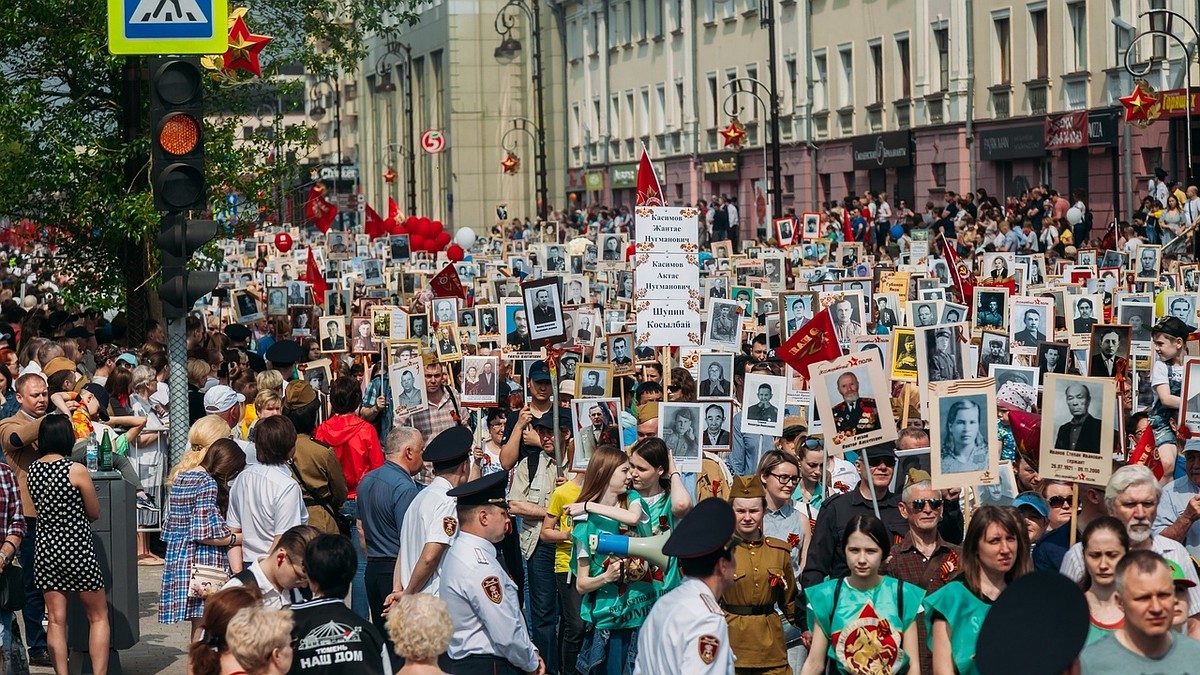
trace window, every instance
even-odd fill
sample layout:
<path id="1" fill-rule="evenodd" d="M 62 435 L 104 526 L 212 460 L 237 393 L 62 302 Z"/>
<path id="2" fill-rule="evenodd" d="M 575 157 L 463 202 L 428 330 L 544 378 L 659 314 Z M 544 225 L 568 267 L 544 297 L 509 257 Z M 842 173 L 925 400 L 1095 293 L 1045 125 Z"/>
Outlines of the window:
<path id="1" fill-rule="evenodd" d="M 1049 74 L 1048 53 L 1048 35 L 1047 10 L 1044 7 L 1030 11 L 1032 35 L 1034 40 L 1035 62 L 1035 68 L 1034 79 L 1047 79 Z"/>
<path id="2" fill-rule="evenodd" d="M 666 124 L 666 93 L 664 84 L 657 84 L 655 94 L 653 114 L 655 133 L 660 134 L 664 132 Z"/>
<path id="3" fill-rule="evenodd" d="M 710 73 L 707 78 L 708 84 L 708 90 L 710 99 L 711 121 L 710 127 L 716 127 L 720 118 L 719 103 L 720 92 L 718 86 L 718 81 L 716 73 Z"/>
<path id="4" fill-rule="evenodd" d="M 883 68 L 882 47 L 881 43 L 877 42 L 869 46 L 870 55 L 872 63 L 874 96 L 873 103 L 882 103 L 884 99 L 884 85 Z"/>
<path id="5" fill-rule="evenodd" d="M 840 67 L 838 87 L 838 104 L 839 108 L 847 107 L 853 105 L 853 86 L 854 82 L 853 69 L 853 61 L 852 46 L 846 45 L 839 47 L 839 59 Z"/>
<path id="6" fill-rule="evenodd" d="M 618 5 L 609 5 L 610 8 L 606 14 L 607 38 L 607 42 L 606 46 L 610 49 L 616 47 L 619 43 L 618 27 L 621 7 Z"/>
<path id="7" fill-rule="evenodd" d="M 651 29 L 653 37 L 662 37 L 665 27 L 665 3 L 660 1 L 656 1 L 652 3 L 653 9 L 653 20 L 651 23 Z"/>
<path id="8" fill-rule="evenodd" d="M 949 57 L 948 28 L 943 27 L 934 29 L 934 41 L 937 52 L 938 81 L 939 91 L 944 92 L 949 91 Z"/>
<path id="9" fill-rule="evenodd" d="M 1122 64 L 1126 51 L 1130 45 L 1133 33 L 1131 24 L 1123 16 L 1123 6 L 1124 0 L 1111 0 L 1111 18 L 1115 20 L 1110 22 L 1113 27 L 1113 41 L 1114 51 L 1112 63 L 1117 64 Z"/>
<path id="10" fill-rule="evenodd" d="M 1165 37 L 1155 37 L 1153 40 L 1153 50 L 1152 57 L 1156 59 L 1165 59 L 1167 51 L 1167 42 Z M 1150 24 L 1151 28 L 1167 32 L 1167 17 L 1161 14 L 1150 16 Z M 1166 0 L 1150 0 L 1150 9 L 1166 9 Z"/>
<path id="11" fill-rule="evenodd" d="M 794 56 L 785 57 L 785 66 L 788 84 L 788 94 L 787 98 L 783 99 L 785 108 L 785 114 L 790 113 L 794 107 L 797 96 L 798 78 L 797 64 Z"/>
<path id="12" fill-rule="evenodd" d="M 901 78 L 901 98 L 906 99 L 911 98 L 912 92 L 911 60 L 910 55 L 910 45 L 909 38 L 906 36 L 896 38 L 897 56 Z"/>
<path id="13" fill-rule="evenodd" d="M 828 94 L 827 56 L 825 52 L 813 54 L 814 66 L 814 77 L 813 110 L 825 110 L 829 109 Z"/>
<path id="14" fill-rule="evenodd" d="M 567 55 L 569 61 L 582 57 L 582 49 L 583 45 L 581 27 L 578 19 L 571 19 L 568 23 Z"/>
<path id="15" fill-rule="evenodd" d="M 932 174 L 933 182 L 936 187 L 944 187 L 947 183 L 947 167 L 946 163 L 932 163 Z"/>
<path id="16" fill-rule="evenodd" d="M 704 18 L 706 23 L 713 23 L 716 17 L 715 0 L 705 0 L 704 5 Z M 682 14 L 681 12 L 680 26 L 682 27 Z"/>
<path id="17" fill-rule="evenodd" d="M 642 87 L 639 92 L 640 97 L 638 115 L 638 129 L 639 136 L 644 137 L 650 135 L 650 92 L 648 87 Z"/>
<path id="18" fill-rule="evenodd" d="M 589 53 L 596 54 L 599 49 L 599 39 L 601 19 L 598 12 L 591 13 L 591 29 L 588 37 L 589 41 Z"/>
<path id="19" fill-rule="evenodd" d="M 677 114 L 672 121 L 676 126 L 676 128 L 682 127 L 683 122 L 685 118 L 684 112 L 685 108 L 685 90 L 683 80 L 678 80 L 675 85 L 675 101 L 677 105 Z"/>
<path id="20" fill-rule="evenodd" d="M 635 134 L 635 107 L 634 109 L 635 102 L 634 93 L 628 90 L 625 94 L 624 123 L 621 128 L 623 138 L 633 138 Z"/>
<path id="21" fill-rule="evenodd" d="M 1008 15 L 994 20 L 994 25 L 997 48 L 997 66 L 998 84 L 1010 84 L 1012 80 L 1011 65 L 1011 21 Z"/>
<path id="22" fill-rule="evenodd" d="M 757 104 L 747 98 L 747 106 L 744 121 L 757 120 L 759 111 Z M 746 79 L 753 80 L 759 79 L 756 65 L 750 64 L 746 66 Z M 765 91 L 758 91 L 758 86 L 753 83 L 746 83 L 752 91 L 765 101 L 769 101 L 769 97 L 767 96 Z"/>
<path id="23" fill-rule="evenodd" d="M 632 43 L 633 29 L 633 9 L 632 0 L 624 2 L 623 11 L 622 36 L 622 44 L 628 45 Z"/>
<path id="24" fill-rule="evenodd" d="M 671 27 L 673 31 L 682 29 L 684 16 L 683 11 L 683 0 L 675 0 L 672 3 L 673 10 L 671 14 Z"/>
<path id="25" fill-rule="evenodd" d="M 571 116 L 572 122 L 570 132 L 570 145 L 573 147 L 580 145 L 582 133 L 581 113 L 580 108 L 578 103 L 572 103 Z"/>
<path id="26" fill-rule="evenodd" d="M 1066 5 L 1070 28 L 1070 33 L 1068 37 L 1067 52 L 1068 59 L 1067 68 L 1068 72 L 1082 72 L 1088 70 L 1087 59 L 1087 20 L 1086 7 L 1084 1 Z"/>
<path id="27" fill-rule="evenodd" d="M 644 40 L 648 38 L 650 34 L 648 25 L 650 19 L 646 0 L 638 0 L 637 18 L 638 22 L 637 39 Z M 661 5 L 661 2 L 656 2 L 655 5 Z"/>
<path id="28" fill-rule="evenodd" d="M 620 97 L 618 93 L 610 96 L 609 115 L 609 141 L 616 141 L 620 134 L 621 124 Z"/>

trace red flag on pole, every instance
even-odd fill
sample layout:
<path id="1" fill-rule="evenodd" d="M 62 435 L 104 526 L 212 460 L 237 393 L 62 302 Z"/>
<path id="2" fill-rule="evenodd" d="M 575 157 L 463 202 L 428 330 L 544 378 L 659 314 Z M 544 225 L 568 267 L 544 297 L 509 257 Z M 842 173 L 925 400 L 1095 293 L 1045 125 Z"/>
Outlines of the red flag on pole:
<path id="1" fill-rule="evenodd" d="M 328 232 L 337 215 L 337 207 L 325 198 L 326 187 L 322 184 L 318 183 L 311 188 L 306 203 L 306 216 L 323 234 Z"/>
<path id="2" fill-rule="evenodd" d="M 459 276 L 453 264 L 448 264 L 446 267 L 431 279 L 429 285 L 434 297 L 457 297 L 461 298 L 465 297 L 465 292 Z"/>
<path id="3" fill-rule="evenodd" d="M 314 298 L 317 303 L 323 304 L 325 294 L 329 287 L 324 278 L 324 275 L 317 265 L 312 249 L 310 247 L 308 251 L 304 279 L 311 286 Z"/>
<path id="4" fill-rule="evenodd" d="M 943 234 L 939 238 L 950 272 L 953 281 L 959 292 L 962 303 L 968 307 L 968 312 L 971 311 L 974 286 L 974 279 L 971 273 L 959 259 L 954 248 Z"/>
<path id="5" fill-rule="evenodd" d="M 1129 458 L 1128 464 L 1141 464 L 1149 467 L 1157 479 L 1161 479 L 1165 472 L 1154 438 L 1152 426 L 1148 424 L 1140 436 L 1136 446 Z"/>
<path id="6" fill-rule="evenodd" d="M 855 241 L 851 225 L 850 210 L 843 208 L 842 211 L 842 221 L 844 240 L 847 242 L 853 242 Z"/>
<path id="7" fill-rule="evenodd" d="M 383 220 L 380 216 L 370 205 L 365 205 L 365 214 L 364 233 L 368 235 L 371 241 L 381 236 L 385 236 L 389 233 Z"/>
<path id="8" fill-rule="evenodd" d="M 390 223 L 396 223 L 400 222 L 402 213 L 400 208 L 393 198 L 389 197 L 388 204 L 388 214 L 387 221 Z"/>
<path id="9" fill-rule="evenodd" d="M 842 355 L 830 311 L 827 307 L 819 312 L 810 320 L 793 333 L 777 352 L 781 359 L 790 365 L 808 380 L 810 366 L 815 363 L 836 359 Z"/>
<path id="10" fill-rule="evenodd" d="M 644 143 L 642 143 L 642 154 L 637 173 L 636 190 L 636 206 L 667 206 L 666 200 L 662 190 L 660 181 L 653 166 Z"/>

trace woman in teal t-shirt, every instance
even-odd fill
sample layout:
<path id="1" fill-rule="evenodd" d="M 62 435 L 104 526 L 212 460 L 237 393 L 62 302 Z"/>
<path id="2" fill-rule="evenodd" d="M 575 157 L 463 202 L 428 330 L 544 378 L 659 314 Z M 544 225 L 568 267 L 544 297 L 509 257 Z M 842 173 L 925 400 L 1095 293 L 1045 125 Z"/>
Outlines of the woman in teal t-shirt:
<path id="1" fill-rule="evenodd" d="M 637 528 L 637 535 L 646 537 L 670 532 L 681 519 L 691 510 L 693 503 L 664 441 L 656 437 L 641 439 L 631 448 L 630 459 L 632 487 L 637 492 L 644 518 Z M 660 597 L 680 584 L 682 578 L 676 558 L 671 557 L 669 566 L 659 574 L 653 573 L 657 593 Z"/>
<path id="2" fill-rule="evenodd" d="M 960 675 L 974 675 L 979 672 L 975 664 L 976 641 L 985 618 L 993 602 L 1014 579 L 1032 571 L 1027 531 L 1022 519 L 1012 507 L 987 505 L 974 511 L 964 538 L 959 575 L 924 600 L 925 615 L 935 672 L 956 672 Z"/>
<path id="3" fill-rule="evenodd" d="M 1086 573 L 1081 583 L 1089 608 L 1089 630 L 1086 644 L 1095 643 L 1124 624 L 1124 613 L 1116 599 L 1115 570 L 1117 563 L 1129 550 L 1130 542 L 1126 528 L 1117 518 L 1105 516 L 1090 522 L 1082 537 L 1083 555 Z"/>
<path id="4" fill-rule="evenodd" d="M 635 649 L 637 632 L 648 614 L 656 596 L 649 563 L 639 558 L 594 554 L 593 536 L 604 534 L 636 536 L 636 528 L 642 519 L 642 510 L 636 494 L 628 489 L 630 468 L 627 455 L 614 446 L 599 446 L 590 458 L 578 501 L 565 507 L 573 518 L 587 518 L 572 528 L 573 558 L 570 571 L 576 576 L 576 587 L 582 598 L 580 617 L 592 630 L 585 639 L 576 668 L 585 675 L 595 672 L 611 675 L 625 675 L 632 670 L 632 653 Z"/>
<path id="5" fill-rule="evenodd" d="M 827 660 L 832 660 L 838 673 L 919 673 L 918 636 L 916 622 L 925 594 L 920 587 L 880 574 L 880 566 L 890 553 L 891 538 L 883 522 L 869 514 L 859 514 L 852 518 L 843 532 L 844 552 L 851 576 L 840 579 L 831 579 L 806 590 L 808 601 L 808 619 L 812 632 L 812 643 L 801 675 L 821 675 L 825 670 Z"/>

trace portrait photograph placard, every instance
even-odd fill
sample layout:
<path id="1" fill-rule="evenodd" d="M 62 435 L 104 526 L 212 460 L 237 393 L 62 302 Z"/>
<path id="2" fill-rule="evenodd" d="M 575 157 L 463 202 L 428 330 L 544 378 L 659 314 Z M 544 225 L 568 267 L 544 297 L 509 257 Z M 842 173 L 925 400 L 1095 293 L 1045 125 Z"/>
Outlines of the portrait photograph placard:
<path id="1" fill-rule="evenodd" d="M 916 328 L 919 382 L 923 384 L 928 383 L 964 379 L 966 371 L 966 342 L 962 339 L 965 323 L 956 325 Z"/>
<path id="2" fill-rule="evenodd" d="M 499 358 L 494 356 L 462 356 L 462 372 L 460 394 L 460 402 L 467 406 L 495 406 L 498 400 L 499 382 Z"/>
<path id="3" fill-rule="evenodd" d="M 733 397 L 733 370 L 735 355 L 731 353 L 721 352 L 701 352 L 699 355 L 696 379 L 698 383 L 697 394 L 698 399 L 724 399 Z"/>
<path id="4" fill-rule="evenodd" d="M 380 349 L 379 343 L 375 338 L 372 331 L 372 321 L 371 317 L 361 316 L 351 317 L 351 332 L 352 336 L 351 345 L 351 351 L 355 353 L 366 354 L 378 353 Z"/>
<path id="5" fill-rule="evenodd" d="M 915 331 L 910 328 L 896 327 L 893 332 L 893 350 L 889 375 L 889 379 L 904 382 L 916 382 L 918 378 L 918 361 Z"/>
<path id="6" fill-rule="evenodd" d="M 975 329 L 989 329 L 1004 330 L 1007 325 L 1008 287 L 991 288 L 977 287 L 973 297 L 974 308 L 973 313 Z"/>
<path id="7" fill-rule="evenodd" d="M 733 429 L 734 403 L 730 398 L 725 400 L 708 400 L 701 403 L 703 418 L 703 426 L 701 434 L 701 442 L 702 450 L 712 452 L 722 452 L 730 450 L 732 446 L 731 441 Z"/>
<path id="8" fill-rule="evenodd" d="M 1044 377 L 1048 374 L 1066 374 L 1067 368 L 1069 344 L 1060 342 L 1041 342 L 1038 346 L 1037 355 L 1035 361 L 1039 371 L 1039 385 L 1044 384 Z"/>
<path id="9" fill-rule="evenodd" d="M 396 362 L 389 369 L 389 375 L 393 400 L 393 409 L 395 416 L 399 419 L 427 409 L 428 405 L 427 393 L 425 385 L 424 368 L 421 360 Z"/>
<path id="10" fill-rule="evenodd" d="M 742 317 L 741 309 L 737 301 L 711 298 L 709 302 L 709 319 L 705 333 L 704 345 L 710 349 L 716 349 L 733 353 L 740 351 L 740 344 Z"/>
<path id="11" fill-rule="evenodd" d="M 576 471 L 585 471 L 596 448 L 602 444 L 602 435 L 609 426 L 616 425 L 620 428 L 620 400 L 613 398 L 597 398 L 572 400 L 573 438 L 574 450 L 570 469 Z M 619 439 L 622 434 L 618 432 Z"/>
<path id="12" fill-rule="evenodd" d="M 1102 294 L 1089 294 L 1087 295 L 1074 295 L 1066 296 L 1064 302 L 1068 305 L 1066 326 L 1070 335 L 1070 345 L 1078 347 L 1088 347 L 1092 329 L 1103 320 L 1104 312 L 1104 300 Z"/>
<path id="13" fill-rule="evenodd" d="M 1042 426 L 1040 442 L 1041 454 L 1039 473 L 1043 478 L 1081 482 L 1093 485 L 1105 485 L 1111 475 L 1113 452 L 1114 431 L 1116 427 L 1116 381 L 1108 378 L 1048 374 L 1045 379 L 1043 401 Z"/>
<path id="14" fill-rule="evenodd" d="M 313 389 L 327 395 L 329 394 L 329 385 L 332 380 L 331 367 L 331 359 L 324 358 L 299 364 L 297 368 L 300 372 L 303 379 L 310 384 Z"/>
<path id="15" fill-rule="evenodd" d="M 266 315 L 272 317 L 280 317 L 287 316 L 287 291 L 286 287 L 277 286 L 267 288 L 267 300 Z M 329 309 L 328 298 L 326 304 L 327 312 L 332 313 Z M 331 293 L 336 297 L 336 292 L 327 292 L 327 296 Z"/>
<path id="16" fill-rule="evenodd" d="M 924 300 L 908 303 L 908 314 L 910 327 L 918 328 L 932 326 L 938 323 L 940 316 L 940 309 L 941 301 L 935 300 Z"/>
<path id="17" fill-rule="evenodd" d="M 315 321 L 315 315 L 314 308 L 309 305 L 300 305 L 290 307 L 289 311 L 292 327 L 292 337 L 306 337 L 313 334 L 313 328 Z"/>
<path id="18" fill-rule="evenodd" d="M 458 361 L 463 357 L 458 326 L 454 323 L 439 324 L 436 329 L 435 338 L 435 346 L 439 363 Z"/>
<path id="19" fill-rule="evenodd" d="M 785 377 L 756 373 L 745 374 L 743 391 L 741 429 L 742 433 L 756 433 L 772 436 L 782 435 L 787 382 Z"/>
<path id="20" fill-rule="evenodd" d="M 796 240 L 796 225 L 795 218 L 792 217 L 774 218 L 773 223 L 777 240 L 779 246 L 784 247 L 791 246 Z"/>
<path id="21" fill-rule="evenodd" d="M 576 397 L 597 398 L 608 397 L 612 395 L 613 370 L 611 365 L 600 363 L 577 363 L 576 368 Z"/>
<path id="22" fill-rule="evenodd" d="M 613 376 L 618 377 L 635 374 L 634 358 L 634 341 L 632 332 L 618 332 L 606 336 L 606 342 L 608 358 L 608 363 L 613 367 Z"/>
<path id="23" fill-rule="evenodd" d="M 1180 407 L 1177 423 L 1181 426 L 1186 425 L 1194 435 L 1196 431 L 1200 431 L 1200 358 L 1188 357 L 1184 363 L 1184 382 L 1181 397 L 1185 404 Z"/>
<path id="24" fill-rule="evenodd" d="M 696 472 L 702 468 L 702 458 L 700 446 L 701 426 L 701 403 L 659 403 L 658 436 L 663 440 L 675 462 L 678 470 Z"/>
<path id="25" fill-rule="evenodd" d="M 1011 355 L 1009 349 L 1010 337 L 1006 334 L 998 331 L 984 330 L 980 339 L 980 345 L 977 374 L 981 377 L 989 376 L 991 365 L 1007 365 L 1011 363 Z"/>
<path id="26" fill-rule="evenodd" d="M 251 293 L 245 290 L 235 290 L 233 293 L 233 305 L 236 309 L 237 323 L 249 323 L 257 320 L 263 318 L 263 313 L 260 307 L 258 299 Z"/>
<path id="27" fill-rule="evenodd" d="M 1127 325 L 1118 325 L 1100 324 L 1093 327 L 1086 373 L 1090 377 L 1127 377 L 1131 350 L 1131 327 Z"/>
<path id="28" fill-rule="evenodd" d="M 891 403 L 890 388 L 884 374 L 882 357 L 873 350 L 844 355 L 832 361 L 819 363 L 810 367 L 811 385 L 816 409 L 823 422 L 826 443 L 830 453 L 838 454 L 897 439 L 897 431 Z"/>
<path id="29" fill-rule="evenodd" d="M 995 384 L 991 377 L 932 383 L 928 388 L 932 423 L 929 429 L 931 446 L 935 451 L 931 453 L 931 476 L 934 489 L 996 484 L 1000 481 L 998 469 L 1000 445 L 996 421 Z"/>
<path id="30" fill-rule="evenodd" d="M 336 352 L 345 352 L 348 348 L 346 325 L 346 318 L 342 316 L 323 316 L 319 321 L 320 341 L 321 351 L 329 353 Z"/>
<path id="31" fill-rule="evenodd" d="M 1012 352 L 1017 355 L 1035 356 L 1038 343 L 1052 339 L 1054 322 L 1054 298 L 1015 296 L 1010 301 L 1009 329 Z"/>
<path id="32" fill-rule="evenodd" d="M 521 284 L 527 318 L 529 319 L 529 338 L 532 345 L 536 346 L 560 342 L 566 339 L 564 322 L 562 315 L 562 304 L 558 283 L 558 277 L 550 277 L 528 282 Z"/>

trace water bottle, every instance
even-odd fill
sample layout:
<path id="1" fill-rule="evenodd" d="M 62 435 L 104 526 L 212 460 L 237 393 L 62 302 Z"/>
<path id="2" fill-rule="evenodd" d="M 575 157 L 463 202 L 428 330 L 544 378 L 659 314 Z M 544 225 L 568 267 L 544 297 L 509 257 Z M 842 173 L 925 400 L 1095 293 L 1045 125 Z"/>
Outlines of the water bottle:
<path id="1" fill-rule="evenodd" d="M 94 472 L 98 471 L 99 464 L 98 459 L 98 446 L 94 431 L 89 436 L 86 448 L 86 466 L 90 472 Z"/>

